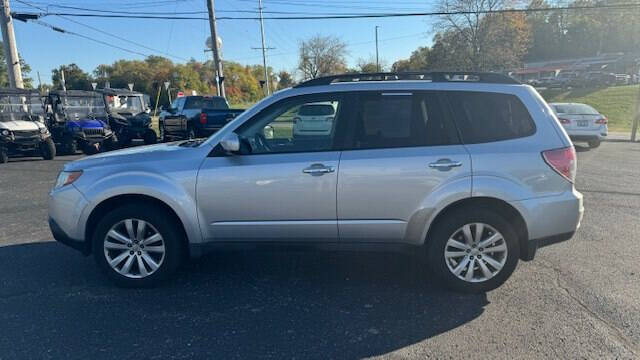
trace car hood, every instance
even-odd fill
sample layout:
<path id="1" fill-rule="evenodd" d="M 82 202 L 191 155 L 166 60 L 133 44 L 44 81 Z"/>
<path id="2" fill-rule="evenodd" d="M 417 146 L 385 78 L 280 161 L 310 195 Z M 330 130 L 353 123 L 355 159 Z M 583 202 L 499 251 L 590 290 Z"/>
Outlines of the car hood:
<path id="1" fill-rule="evenodd" d="M 105 124 L 103 121 L 95 119 L 86 119 L 82 120 L 77 120 L 69 121 L 68 124 L 69 127 L 92 128 L 103 128 Z"/>
<path id="2" fill-rule="evenodd" d="M 40 128 L 36 122 L 32 121 L 16 120 L 10 121 L 4 121 L 0 122 L 0 129 L 6 129 L 12 131 L 19 131 L 38 130 Z"/>
<path id="3" fill-rule="evenodd" d="M 91 156 L 65 164 L 65 171 L 69 171 L 82 170 L 93 167 L 115 165 L 121 166 L 123 165 L 139 163 L 143 164 L 152 162 L 154 163 L 169 160 L 177 160 L 184 156 L 189 156 L 194 153 L 194 150 L 201 150 L 198 148 L 182 147 L 178 145 L 182 142 L 176 142 L 172 143 L 160 144 L 136 147 L 103 153 Z"/>

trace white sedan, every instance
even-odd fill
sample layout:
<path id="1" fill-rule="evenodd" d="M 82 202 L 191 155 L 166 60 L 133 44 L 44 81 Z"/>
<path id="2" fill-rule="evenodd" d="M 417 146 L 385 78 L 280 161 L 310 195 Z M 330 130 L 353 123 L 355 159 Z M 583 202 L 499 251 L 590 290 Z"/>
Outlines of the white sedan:
<path id="1" fill-rule="evenodd" d="M 337 102 L 319 102 L 306 104 L 299 108 L 296 115 L 293 120 L 293 132 L 294 136 L 305 136 L 330 135 L 333 127 L 333 122 L 335 115 L 337 106 Z"/>
<path id="2" fill-rule="evenodd" d="M 588 105 L 579 103 L 552 103 L 550 104 L 558 119 L 565 129 L 570 137 L 574 141 L 586 141 L 591 148 L 598 147 L 603 139 L 608 135 L 607 117 Z"/>

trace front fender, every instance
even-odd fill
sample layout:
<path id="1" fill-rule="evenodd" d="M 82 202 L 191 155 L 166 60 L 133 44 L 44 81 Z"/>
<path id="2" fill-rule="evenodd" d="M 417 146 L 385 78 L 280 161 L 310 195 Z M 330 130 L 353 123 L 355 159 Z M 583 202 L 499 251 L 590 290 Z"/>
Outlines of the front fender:
<path id="1" fill-rule="evenodd" d="M 159 174 L 141 171 L 128 171 L 104 177 L 97 180 L 89 185 L 81 188 L 81 192 L 89 201 L 81 216 L 80 223 L 83 232 L 85 229 L 90 215 L 97 206 L 104 201 L 122 195 L 138 195 L 147 196 L 163 202 L 175 212 L 183 224 L 189 243 L 202 243 L 202 236 L 199 229 L 197 209 L 194 197 L 191 195 L 195 193 L 195 184 L 189 184 L 189 181 L 181 182 Z"/>

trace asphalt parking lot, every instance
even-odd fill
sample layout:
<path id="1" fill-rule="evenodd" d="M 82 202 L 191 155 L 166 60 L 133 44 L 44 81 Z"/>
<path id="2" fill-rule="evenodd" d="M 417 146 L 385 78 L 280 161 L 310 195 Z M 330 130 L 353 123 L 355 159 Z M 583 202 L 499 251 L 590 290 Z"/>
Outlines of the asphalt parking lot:
<path id="1" fill-rule="evenodd" d="M 47 358 L 204 358 L 221 359 L 272 358 L 490 358 L 640 358 L 640 144 L 606 143 L 594 151 L 580 148 L 577 187 L 585 196 L 586 213 L 582 226 L 573 240 L 540 250 L 534 262 L 521 263 L 511 279 L 503 287 L 486 294 L 469 296 L 449 293 L 434 285 L 416 258 L 395 254 L 287 252 L 213 254 L 184 267 L 175 278 L 161 288 L 140 290 L 116 289 L 100 274 L 91 257 L 87 258 L 53 241 L 46 223 L 47 193 L 62 165 L 75 157 L 59 157 L 54 160 L 17 159 L 0 166 L 0 352 L 0 359 Z"/>

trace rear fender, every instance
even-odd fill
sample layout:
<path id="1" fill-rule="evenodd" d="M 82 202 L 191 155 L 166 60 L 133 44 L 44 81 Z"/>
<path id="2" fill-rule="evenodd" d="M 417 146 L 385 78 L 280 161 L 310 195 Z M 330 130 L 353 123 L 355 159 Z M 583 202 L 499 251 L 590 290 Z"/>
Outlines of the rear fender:
<path id="1" fill-rule="evenodd" d="M 424 244 L 429 229 L 437 215 L 450 204 L 451 204 L 471 196 L 471 176 L 459 178 L 441 186 L 430 193 L 424 200 L 421 206 L 411 217 L 408 223 L 403 242 L 415 245 L 420 245 Z"/>

